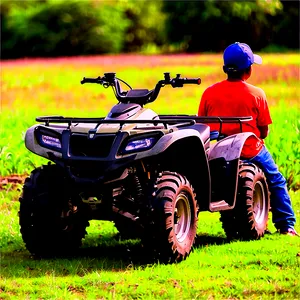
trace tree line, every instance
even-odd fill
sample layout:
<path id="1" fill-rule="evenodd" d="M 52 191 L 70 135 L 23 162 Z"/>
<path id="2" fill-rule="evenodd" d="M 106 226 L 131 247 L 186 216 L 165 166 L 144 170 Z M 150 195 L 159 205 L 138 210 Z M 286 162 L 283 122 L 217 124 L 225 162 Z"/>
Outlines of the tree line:
<path id="1" fill-rule="evenodd" d="M 222 51 L 227 45 L 236 41 L 249 43 L 255 51 L 278 52 L 293 50 L 299 50 L 299 1 L 262 0 L 250 1 L 220 1 L 216 0 L 196 1 L 138 0 L 38 0 L 34 1 L 30 0 L 17 1 L 3 0 L 0 4 L 1 28 L 1 58 L 73 56 L 78 55 L 132 53 L 136 52 L 149 53 L 174 53 L 215 52 Z"/>

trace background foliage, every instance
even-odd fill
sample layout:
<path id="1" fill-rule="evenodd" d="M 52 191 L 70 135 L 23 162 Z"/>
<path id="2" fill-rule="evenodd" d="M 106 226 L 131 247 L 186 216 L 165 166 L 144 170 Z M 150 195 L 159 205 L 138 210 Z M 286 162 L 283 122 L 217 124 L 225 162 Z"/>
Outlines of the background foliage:
<path id="1" fill-rule="evenodd" d="M 276 51 L 280 50 L 299 49 L 299 1 L 262 0 L 250 1 L 218 1 L 214 0 L 200 1 L 174 1 L 158 0 L 154 1 L 118 0 L 103 1 L 95 0 L 39 0 L 33 1 L 29 0 L 17 1 L 1 0 L 1 54 L 3 58 L 63 56 L 129 52 L 160 53 L 181 52 L 209 52 L 222 51 L 225 46 L 235 41 L 250 43 L 254 50 Z"/>

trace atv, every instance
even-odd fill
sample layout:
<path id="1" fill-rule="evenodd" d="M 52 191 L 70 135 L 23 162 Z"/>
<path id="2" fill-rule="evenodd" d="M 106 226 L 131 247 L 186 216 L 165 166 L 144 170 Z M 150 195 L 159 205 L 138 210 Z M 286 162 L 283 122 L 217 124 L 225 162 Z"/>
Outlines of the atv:
<path id="1" fill-rule="evenodd" d="M 258 239 L 264 235 L 270 206 L 268 188 L 265 176 L 258 166 L 243 160 L 241 153 L 244 143 L 254 133 L 242 132 L 243 122 L 249 121 L 252 117 L 207 117 L 184 115 L 159 115 L 144 105 L 155 101 L 162 87 L 169 85 L 174 88 L 180 88 L 187 84 L 201 84 L 201 78 L 183 78 L 178 73 L 175 78 L 171 78 L 170 73 L 164 73 L 164 79 L 158 81 L 153 90 L 133 89 L 124 81 L 116 77 L 116 73 L 105 73 L 103 77 L 91 78 L 83 78 L 80 84 L 91 83 L 99 84 L 106 88 L 111 87 L 118 102 L 111 109 L 106 117 L 98 118 L 81 118 L 57 116 L 45 116 L 35 118 L 38 123 L 28 129 L 25 138 L 25 146 L 35 154 L 48 159 L 49 163 L 34 169 L 25 181 L 20 199 L 19 221 L 21 234 L 26 247 L 31 254 L 39 257 L 63 255 L 72 253 L 80 248 L 90 220 L 105 220 L 113 222 L 123 238 L 140 239 L 143 246 L 162 262 L 168 263 L 179 262 L 187 258 L 193 248 L 197 234 L 198 215 L 200 211 L 220 212 L 220 218 L 224 230 L 228 238 L 245 240 Z M 222 124 L 233 123 L 239 124 L 241 133 L 226 137 L 222 133 Z M 220 131 L 210 131 L 209 123 L 219 123 Z M 125 91 L 123 85 L 127 86 Z"/>

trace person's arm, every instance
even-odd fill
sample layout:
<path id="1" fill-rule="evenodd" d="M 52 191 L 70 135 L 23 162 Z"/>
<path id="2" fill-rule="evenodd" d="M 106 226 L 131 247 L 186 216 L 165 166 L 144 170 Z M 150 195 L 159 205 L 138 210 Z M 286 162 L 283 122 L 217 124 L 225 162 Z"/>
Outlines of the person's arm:
<path id="1" fill-rule="evenodd" d="M 272 124 L 272 120 L 271 118 L 265 93 L 263 90 L 259 90 L 261 91 L 261 96 L 262 97 L 258 98 L 258 110 L 259 112 L 257 122 L 257 127 L 260 132 L 260 137 L 261 139 L 265 139 L 268 136 L 269 132 L 269 124 Z"/>
<path id="2" fill-rule="evenodd" d="M 269 132 L 269 126 L 267 125 L 263 126 L 258 126 L 258 128 L 260 132 L 260 138 L 263 139 L 264 139 L 268 136 Z"/>

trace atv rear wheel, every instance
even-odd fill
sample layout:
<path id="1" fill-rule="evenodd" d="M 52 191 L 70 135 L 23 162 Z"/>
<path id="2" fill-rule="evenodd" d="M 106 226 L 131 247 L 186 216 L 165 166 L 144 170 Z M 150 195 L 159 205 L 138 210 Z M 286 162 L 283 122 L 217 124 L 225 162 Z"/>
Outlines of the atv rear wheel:
<path id="1" fill-rule="evenodd" d="M 26 179 L 23 187 L 23 191 L 20 200 L 19 221 L 21 234 L 27 248 L 32 255 L 43 257 L 71 254 L 81 246 L 81 241 L 86 233 L 86 228 L 89 224 L 87 219 L 80 216 L 80 210 L 78 206 L 72 205 L 67 196 L 64 195 L 64 179 L 62 175 L 62 169 L 55 165 L 46 165 L 32 171 L 31 176 Z"/>
<path id="2" fill-rule="evenodd" d="M 221 212 L 221 220 L 223 227 L 228 239 L 235 239 L 250 240 L 259 239 L 264 236 L 264 233 L 267 226 L 270 203 L 268 187 L 265 177 L 261 169 L 254 164 L 244 162 L 240 164 L 239 171 L 239 176 L 237 196 L 235 208 L 233 210 Z"/>
<path id="3" fill-rule="evenodd" d="M 198 216 L 198 208 L 193 189 L 188 180 L 182 175 L 172 172 L 163 172 L 157 179 L 154 188 L 154 192 L 152 193 L 151 200 L 153 210 L 152 229 L 147 238 L 147 244 L 158 254 L 158 258 L 163 262 L 167 263 L 183 261 L 190 253 L 196 237 Z"/>

